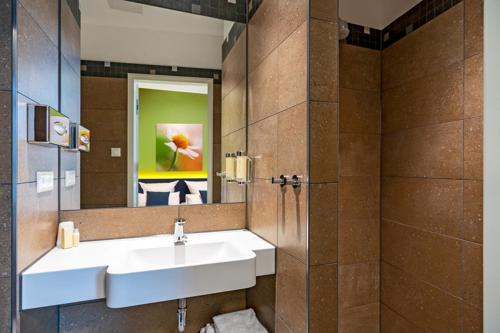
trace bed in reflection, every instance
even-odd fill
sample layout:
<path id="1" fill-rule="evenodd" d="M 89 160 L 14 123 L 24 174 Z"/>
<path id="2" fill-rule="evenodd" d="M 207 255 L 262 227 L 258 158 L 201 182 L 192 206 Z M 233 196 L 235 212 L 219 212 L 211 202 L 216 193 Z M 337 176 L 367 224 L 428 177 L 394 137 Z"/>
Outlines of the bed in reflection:
<path id="1" fill-rule="evenodd" d="M 203 179 L 139 179 L 138 192 L 138 207 L 173 205 L 184 205 L 205 204 L 208 202 L 207 197 L 208 193 L 207 178 Z"/>

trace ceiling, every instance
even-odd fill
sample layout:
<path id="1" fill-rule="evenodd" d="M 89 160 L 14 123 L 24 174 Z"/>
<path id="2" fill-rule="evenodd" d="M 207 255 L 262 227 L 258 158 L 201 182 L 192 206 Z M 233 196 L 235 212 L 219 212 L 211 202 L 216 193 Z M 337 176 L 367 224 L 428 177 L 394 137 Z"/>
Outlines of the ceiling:
<path id="1" fill-rule="evenodd" d="M 219 69 L 221 66 L 222 50 L 225 28 L 225 24 L 223 20 L 120 0 L 80 0 L 81 20 L 81 58 L 87 60 L 108 61 L 186 67 Z"/>
<path id="2" fill-rule="evenodd" d="M 381 30 L 387 26 L 400 16 L 423 0 L 339 0 L 339 16 L 345 21 L 359 25 Z"/>

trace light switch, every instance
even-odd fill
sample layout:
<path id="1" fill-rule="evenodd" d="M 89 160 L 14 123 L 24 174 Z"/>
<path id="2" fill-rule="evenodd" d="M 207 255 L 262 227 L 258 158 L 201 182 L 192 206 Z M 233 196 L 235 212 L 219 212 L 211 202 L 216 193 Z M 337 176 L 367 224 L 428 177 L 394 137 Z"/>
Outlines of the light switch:
<path id="1" fill-rule="evenodd" d="M 37 193 L 52 191 L 54 187 L 54 173 L 51 171 L 41 171 L 43 172 L 38 172 L 36 173 L 37 179 Z"/>
<path id="2" fill-rule="evenodd" d="M 66 170 L 65 173 L 65 187 L 70 187 L 75 185 L 76 183 L 76 171 L 74 170 Z"/>
<path id="3" fill-rule="evenodd" d="M 121 157 L 121 148 L 111 148 L 111 157 Z"/>

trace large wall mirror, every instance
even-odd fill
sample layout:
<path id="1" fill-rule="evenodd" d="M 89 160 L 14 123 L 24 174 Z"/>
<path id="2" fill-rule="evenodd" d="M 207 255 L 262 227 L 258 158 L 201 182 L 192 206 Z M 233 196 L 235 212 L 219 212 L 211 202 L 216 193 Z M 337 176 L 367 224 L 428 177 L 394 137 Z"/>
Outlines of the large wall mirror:
<path id="1" fill-rule="evenodd" d="M 226 154 L 246 150 L 246 24 L 176 10 L 119 0 L 81 0 L 81 123 L 91 131 L 91 148 L 89 153 L 81 153 L 80 209 L 119 207 L 135 207 L 244 202 L 246 193 L 245 185 L 227 181 L 219 173 L 224 171 Z"/>

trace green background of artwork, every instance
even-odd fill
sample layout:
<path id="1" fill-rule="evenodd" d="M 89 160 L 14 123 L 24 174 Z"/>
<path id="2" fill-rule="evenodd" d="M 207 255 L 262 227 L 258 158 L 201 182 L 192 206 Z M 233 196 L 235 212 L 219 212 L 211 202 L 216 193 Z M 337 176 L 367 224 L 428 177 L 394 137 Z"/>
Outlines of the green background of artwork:
<path id="1" fill-rule="evenodd" d="M 139 89 L 138 144 L 139 151 L 138 156 L 139 161 L 138 166 L 139 178 L 207 178 L 208 151 L 208 94 L 202 94 L 167 91 L 148 89 Z M 172 172 L 156 172 L 156 125 L 160 123 L 187 124 L 203 124 L 203 171 L 199 172 L 182 171 Z M 165 153 L 172 152 L 165 146 Z"/>

